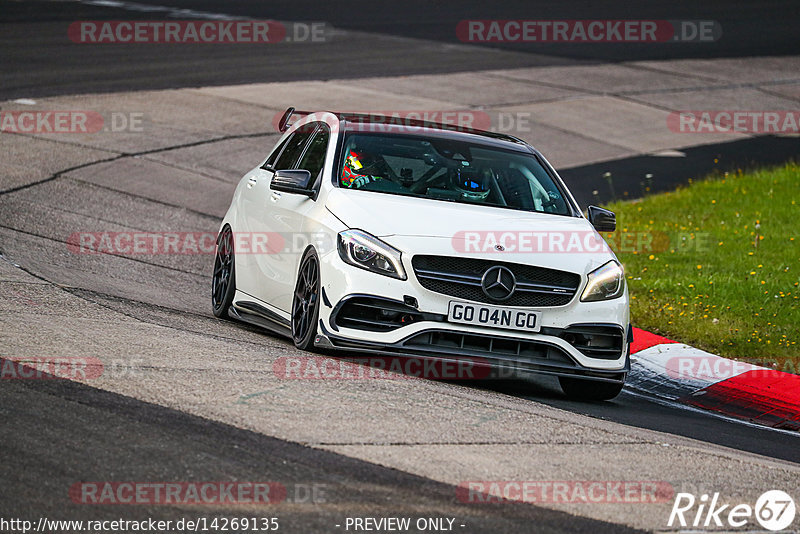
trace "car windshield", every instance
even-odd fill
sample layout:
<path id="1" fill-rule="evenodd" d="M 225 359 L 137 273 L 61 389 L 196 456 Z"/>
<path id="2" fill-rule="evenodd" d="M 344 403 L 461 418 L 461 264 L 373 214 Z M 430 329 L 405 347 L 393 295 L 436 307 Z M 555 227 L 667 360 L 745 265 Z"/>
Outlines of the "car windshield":
<path id="1" fill-rule="evenodd" d="M 456 140 L 398 135 L 357 134 L 347 136 L 343 149 L 342 162 L 337 175 L 340 187 L 441 200 L 563 215 L 569 215 L 570 211 L 562 192 L 553 179 L 533 155 L 520 153 Z"/>

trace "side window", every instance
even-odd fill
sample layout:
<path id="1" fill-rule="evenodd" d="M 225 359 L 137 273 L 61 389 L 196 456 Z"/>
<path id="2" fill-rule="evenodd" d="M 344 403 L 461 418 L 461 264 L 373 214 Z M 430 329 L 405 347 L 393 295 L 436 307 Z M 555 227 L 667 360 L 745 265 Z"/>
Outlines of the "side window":
<path id="1" fill-rule="evenodd" d="M 293 133 L 293 135 L 289 138 L 283 151 L 275 163 L 274 168 L 277 170 L 282 170 L 293 169 L 301 156 L 304 148 L 315 129 L 314 127 L 308 128 L 302 127 Z"/>
<path id="2" fill-rule="evenodd" d="M 304 169 L 310 171 L 312 178 L 316 179 L 322 171 L 327 151 L 330 133 L 326 126 L 322 126 L 318 130 L 308 147 L 299 164 L 297 169 Z"/>
<path id="3" fill-rule="evenodd" d="M 286 145 L 291 139 L 293 135 L 288 137 L 274 149 L 265 162 L 261 168 L 266 170 L 267 169 L 275 169 L 274 165 L 276 160 L 279 156 Z"/>

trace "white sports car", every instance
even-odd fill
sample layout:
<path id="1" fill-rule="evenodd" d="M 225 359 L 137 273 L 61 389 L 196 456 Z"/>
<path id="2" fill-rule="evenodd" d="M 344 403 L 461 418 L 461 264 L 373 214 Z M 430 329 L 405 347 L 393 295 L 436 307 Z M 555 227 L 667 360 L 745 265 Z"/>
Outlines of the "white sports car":
<path id="1" fill-rule="evenodd" d="M 435 123 L 379 119 L 372 115 L 296 112 L 290 107 L 280 121 L 281 138 L 268 157 L 241 179 L 219 230 L 213 275 L 212 302 L 214 315 L 242 320 L 290 337 L 301 350 L 320 348 L 440 361 L 479 359 L 493 368 L 556 375 L 568 397 L 609 400 L 621 391 L 629 366 L 629 344 L 632 340 L 627 289 L 622 266 L 597 232 L 615 230 L 615 214 L 591 205 L 586 218 L 554 169 L 537 150 L 515 137 Z"/>

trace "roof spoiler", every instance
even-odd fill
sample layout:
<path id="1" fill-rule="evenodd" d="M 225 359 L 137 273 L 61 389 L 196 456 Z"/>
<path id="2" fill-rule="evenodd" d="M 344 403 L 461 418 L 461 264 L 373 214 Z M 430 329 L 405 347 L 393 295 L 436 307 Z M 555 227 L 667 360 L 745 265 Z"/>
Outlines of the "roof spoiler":
<path id="1" fill-rule="evenodd" d="M 408 118 L 400 120 L 396 117 L 373 113 L 334 112 L 328 111 L 339 119 L 359 123 L 399 124 L 406 126 L 416 126 L 442 130 L 448 130 L 481 135 L 527 145 L 525 141 L 511 135 L 498 133 L 444 123 L 437 123 L 425 120 Z M 284 113 L 278 124 L 278 130 L 283 134 L 290 126 L 289 121 L 295 115 L 311 115 L 314 111 L 299 111 L 290 106 Z"/>
<path id="2" fill-rule="evenodd" d="M 314 112 L 306 111 L 299 111 L 292 107 L 288 107 L 281 118 L 278 124 L 278 130 L 282 133 L 286 131 L 290 126 L 289 121 L 293 115 L 309 115 Z"/>

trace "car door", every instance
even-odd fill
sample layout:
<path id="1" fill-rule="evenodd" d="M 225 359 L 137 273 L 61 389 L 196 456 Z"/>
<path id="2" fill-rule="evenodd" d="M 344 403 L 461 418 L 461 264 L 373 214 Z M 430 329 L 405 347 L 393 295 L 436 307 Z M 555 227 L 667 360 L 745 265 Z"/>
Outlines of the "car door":
<path id="1" fill-rule="evenodd" d="M 270 269 L 275 275 L 269 288 L 265 288 L 265 299 L 280 309 L 291 312 L 292 299 L 299 261 L 308 244 L 314 241 L 314 236 L 310 235 L 308 215 L 315 205 L 315 201 L 307 196 L 270 190 L 268 217 L 271 228 L 283 238 L 283 247 L 278 253 L 256 256 L 256 261 L 263 261 L 269 263 L 262 270 Z M 310 139 L 299 158 L 292 168 L 308 170 L 315 184 L 321 176 L 330 138 L 330 129 L 326 123 L 312 123 L 315 127 Z"/>
<path id="2" fill-rule="evenodd" d="M 291 299 L 286 297 L 292 294 L 295 275 L 295 265 L 299 252 L 294 248 L 301 246 L 303 238 L 301 229 L 305 212 L 312 206 L 314 201 L 302 195 L 294 195 L 271 190 L 270 183 L 277 170 L 297 169 L 299 163 L 310 161 L 304 157 L 319 128 L 319 123 L 310 123 L 300 127 L 287 140 L 284 148 L 272 165 L 264 165 L 255 176 L 246 216 L 252 254 L 249 259 L 255 274 L 255 282 L 248 293 L 288 314 L 291 308 Z"/>
<path id="3" fill-rule="evenodd" d="M 251 226 L 254 220 L 248 215 L 251 211 L 259 209 L 257 197 L 259 193 L 258 185 L 264 183 L 268 184 L 273 172 L 267 172 L 267 169 L 273 169 L 275 162 L 291 138 L 291 134 L 274 147 L 272 151 L 262 165 L 248 172 L 243 179 L 247 182 L 238 199 L 238 210 L 235 220 L 235 239 L 234 244 L 236 256 L 236 284 L 237 290 L 253 295 L 259 279 L 256 275 L 256 263 L 251 253 L 250 238 L 252 231 Z"/>
<path id="4" fill-rule="evenodd" d="M 241 225 L 235 243 L 237 263 L 237 289 L 267 302 L 265 286 L 270 285 L 278 276 L 270 261 L 270 253 L 282 246 L 275 234 L 276 228 L 268 213 L 271 208 L 269 184 L 277 168 L 291 168 L 299 159 L 313 131 L 302 131 L 298 130 L 290 135 L 275 149 L 262 166 L 248 173 L 246 186 L 242 195 L 242 212 Z"/>

